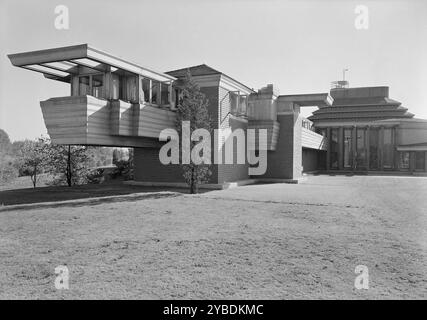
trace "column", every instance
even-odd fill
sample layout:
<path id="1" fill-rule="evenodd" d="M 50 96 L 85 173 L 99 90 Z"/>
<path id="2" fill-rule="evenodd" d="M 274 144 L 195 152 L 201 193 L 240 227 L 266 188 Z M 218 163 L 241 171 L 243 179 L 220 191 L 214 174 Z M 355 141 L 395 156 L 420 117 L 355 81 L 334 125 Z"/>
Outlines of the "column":
<path id="1" fill-rule="evenodd" d="M 370 128 L 369 125 L 366 129 L 365 139 L 366 153 L 366 166 L 368 172 L 370 168 Z"/>
<path id="2" fill-rule="evenodd" d="M 343 170 L 343 150 L 344 146 L 343 139 L 343 127 L 339 127 L 341 128 L 338 128 L 338 168 L 339 170 Z"/>
<path id="3" fill-rule="evenodd" d="M 379 140 L 378 145 L 379 151 L 378 149 L 379 155 L 379 170 L 384 170 L 383 157 L 384 136 L 384 126 L 382 126 L 380 127 L 379 136 Z"/>
<path id="4" fill-rule="evenodd" d="M 331 131 L 329 127 L 328 127 L 326 131 L 327 139 L 327 149 L 326 166 L 326 170 L 330 170 L 330 143 Z"/>

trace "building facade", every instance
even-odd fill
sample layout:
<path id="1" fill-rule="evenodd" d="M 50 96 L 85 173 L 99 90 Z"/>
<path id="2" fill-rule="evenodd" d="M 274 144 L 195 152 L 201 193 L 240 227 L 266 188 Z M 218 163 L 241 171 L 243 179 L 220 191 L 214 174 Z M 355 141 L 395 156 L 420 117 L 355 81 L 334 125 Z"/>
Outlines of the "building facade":
<path id="1" fill-rule="evenodd" d="M 213 125 L 221 134 L 215 138 L 213 148 L 223 151 L 228 140 L 233 143 L 239 139 L 235 132 L 244 132 L 244 139 L 248 129 L 266 129 L 267 141 L 262 147 L 267 153 L 267 166 L 263 175 L 249 176 L 250 163 L 237 163 L 237 149 L 233 149 L 233 162 L 228 164 L 213 164 L 209 186 L 222 187 L 236 182 L 271 181 L 297 182 L 304 172 L 316 171 L 335 172 L 376 172 L 395 171 L 411 173 L 421 173 L 426 171 L 427 132 L 427 120 L 416 119 L 400 102 L 388 98 L 388 87 L 351 88 L 339 86 L 326 93 L 294 95 L 281 95 L 275 86 L 270 84 L 256 91 L 231 77 L 206 65 L 200 65 L 167 72 L 157 72 L 84 44 L 75 46 L 19 53 L 9 55 L 12 65 L 42 73 L 46 78 L 70 84 L 70 96 L 56 97 L 40 102 L 46 127 L 53 143 L 66 144 L 134 147 L 135 181 L 142 184 L 161 185 L 178 185 L 184 183 L 179 165 L 163 165 L 159 159 L 159 151 L 164 142 L 158 140 L 161 130 L 175 127 L 175 114 L 180 95 L 180 83 L 188 70 L 209 101 L 208 109 Z M 308 119 L 301 116 L 300 109 L 309 106 L 317 106 L 318 110 Z M 255 148 L 255 153 L 261 151 L 259 142 Z"/>

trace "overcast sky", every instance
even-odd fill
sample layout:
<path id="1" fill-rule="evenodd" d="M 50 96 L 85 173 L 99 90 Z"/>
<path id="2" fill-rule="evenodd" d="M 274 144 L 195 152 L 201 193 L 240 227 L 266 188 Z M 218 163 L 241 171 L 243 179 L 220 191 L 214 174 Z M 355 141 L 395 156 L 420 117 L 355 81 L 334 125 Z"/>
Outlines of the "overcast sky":
<path id="1" fill-rule="evenodd" d="M 328 92 L 331 81 L 341 79 L 344 66 L 350 69 L 346 76 L 352 86 L 390 86 L 390 97 L 400 101 L 420 118 L 427 118 L 427 1 L 277 1 L 209 0 L 139 1 L 74 0 L 38 1 L 0 0 L 0 127 L 8 132 L 12 140 L 28 138 L 32 139 L 47 133 L 38 101 L 52 97 L 69 95 L 70 88 L 67 84 L 46 79 L 41 74 L 11 66 L 6 54 L 62 46 L 85 43 L 159 71 L 165 71 L 205 63 L 256 89 L 271 83 L 278 87 L 282 94 Z M 62 4 L 69 8 L 70 30 L 58 30 L 54 28 L 55 7 Z M 369 8 L 369 30 L 355 29 L 355 7 L 362 4 Z"/>

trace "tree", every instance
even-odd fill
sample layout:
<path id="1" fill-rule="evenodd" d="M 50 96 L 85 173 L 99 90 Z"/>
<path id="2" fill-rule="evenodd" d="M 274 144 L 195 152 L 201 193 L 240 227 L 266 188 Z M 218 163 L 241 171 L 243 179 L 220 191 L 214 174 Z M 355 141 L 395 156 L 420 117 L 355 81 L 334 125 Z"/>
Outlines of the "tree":
<path id="1" fill-rule="evenodd" d="M 11 143 L 8 134 L 4 130 L 0 129 L 0 184 L 6 183 L 11 181 L 17 177 L 18 173 L 15 167 L 15 160 L 11 153 Z"/>
<path id="2" fill-rule="evenodd" d="M 0 155 L 3 155 L 8 153 L 10 149 L 11 145 L 10 139 L 8 135 L 4 130 L 0 129 Z"/>
<path id="3" fill-rule="evenodd" d="M 87 149 L 85 146 L 57 145 L 50 144 L 46 151 L 46 157 L 49 168 L 51 172 L 58 175 L 57 179 L 54 182 L 54 184 L 66 184 L 70 186 L 78 184 L 83 184 L 87 182 L 87 176 L 89 172 L 88 164 L 89 160 Z"/>
<path id="4" fill-rule="evenodd" d="M 175 125 L 180 138 L 182 135 L 182 125 L 183 121 L 190 121 L 190 133 L 197 129 L 205 129 L 211 132 L 211 120 L 208 111 L 208 105 L 209 103 L 206 97 L 200 90 L 199 86 L 194 81 L 189 70 L 188 70 L 182 86 L 182 97 L 179 102 L 176 114 L 176 120 Z M 190 188 L 190 193 L 197 193 L 199 185 L 208 181 L 212 173 L 210 169 L 210 164 L 203 163 L 195 164 L 191 159 L 189 164 L 181 164 L 184 179 Z M 198 143 L 194 141 L 190 141 L 190 151 Z"/>
<path id="5" fill-rule="evenodd" d="M 15 179 L 18 175 L 18 171 L 15 165 L 15 159 L 11 156 L 7 154 L 0 154 L 0 184 L 1 184 L 7 183 Z"/>
<path id="6" fill-rule="evenodd" d="M 46 163 L 46 138 L 39 138 L 37 141 L 25 140 L 20 151 L 19 161 L 20 163 L 20 170 L 22 174 L 30 176 L 34 188 L 36 188 L 37 183 L 38 179 L 38 175 L 44 172 L 45 167 Z"/>

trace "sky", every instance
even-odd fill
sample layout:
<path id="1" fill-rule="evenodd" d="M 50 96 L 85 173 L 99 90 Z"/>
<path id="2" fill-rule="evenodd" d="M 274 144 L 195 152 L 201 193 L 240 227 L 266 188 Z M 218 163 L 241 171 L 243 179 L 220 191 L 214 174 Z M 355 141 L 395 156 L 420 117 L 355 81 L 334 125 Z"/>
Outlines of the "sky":
<path id="1" fill-rule="evenodd" d="M 13 67 L 6 54 L 85 43 L 154 70 L 167 71 L 205 63 L 256 90 L 270 83 L 274 84 L 282 94 L 329 92 L 331 81 L 341 80 L 343 67 L 350 69 L 345 75 L 351 87 L 370 86 L 390 86 L 390 98 L 400 101 L 418 118 L 427 118 L 427 1 L 329 0 L 278 1 L 272 0 L 158 0 L 152 1 L 114 0 L 46 0 L 42 1 L 22 0 L 0 0 L 0 128 L 5 130 L 12 140 L 33 139 L 47 133 L 38 101 L 54 97 L 70 95 L 69 85 L 44 78 L 42 74 Z M 54 23 L 57 14 L 53 11 L 57 5 L 66 5 L 69 10 L 69 30 L 56 30 Z M 368 29 L 356 29 L 355 20 L 358 15 L 355 11 L 356 5 L 366 5 L 370 19 Z M 313 109 L 305 109 L 302 114 L 307 116 Z"/>

